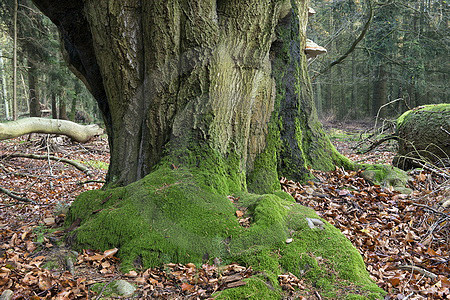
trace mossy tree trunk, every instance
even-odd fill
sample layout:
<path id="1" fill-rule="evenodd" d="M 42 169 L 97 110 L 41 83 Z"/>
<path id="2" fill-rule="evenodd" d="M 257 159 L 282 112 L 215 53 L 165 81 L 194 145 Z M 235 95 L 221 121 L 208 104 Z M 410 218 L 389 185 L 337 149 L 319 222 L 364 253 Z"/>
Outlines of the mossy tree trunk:
<path id="1" fill-rule="evenodd" d="M 173 149 L 188 148 L 192 142 L 218 151 L 222 157 L 235 156 L 239 159 L 238 170 L 242 175 L 240 185 L 245 190 L 248 176 L 251 183 L 273 187 L 280 173 L 299 179 L 309 176 L 307 166 L 331 169 L 337 156 L 332 156 L 333 150 L 323 133 L 314 108 L 304 55 L 301 49 L 304 42 L 307 18 L 307 1 L 178 1 L 74 1 L 61 1 L 35 0 L 36 4 L 57 24 L 62 33 L 68 60 L 74 70 L 90 89 L 99 103 L 109 136 L 111 158 L 107 181 L 112 185 L 126 185 L 144 177 Z M 259 171 L 268 179 L 261 183 Z M 248 187 L 255 191 L 260 187 Z"/>
<path id="2" fill-rule="evenodd" d="M 207 262 L 219 257 L 224 263 L 234 261 L 252 266 L 261 273 L 253 277 L 245 287 L 236 289 L 239 296 L 225 294 L 224 299 L 279 299 L 282 291 L 276 277 L 282 272 L 292 272 L 300 277 L 306 265 L 314 267 L 310 277 L 314 282 L 322 279 L 316 274 L 334 274 L 361 287 L 379 292 L 370 279 L 360 254 L 337 229 L 326 223 L 321 230 L 308 227 L 307 218 L 318 218 L 314 211 L 304 208 L 288 195 L 280 191 L 279 177 L 283 175 L 296 179 L 310 178 L 308 168 L 333 169 L 335 165 L 351 164 L 337 153 L 324 133 L 317 118 L 306 68 L 306 58 L 303 52 L 308 12 L 307 0 L 239 0 L 71 1 L 34 0 L 40 9 L 48 15 L 61 31 L 67 60 L 76 74 L 83 80 L 98 102 L 108 133 L 111 155 L 106 189 L 84 193 L 74 202 L 67 217 L 67 224 L 82 224 L 68 236 L 78 248 L 108 249 L 118 246 L 123 268 L 154 266 L 169 262 Z M 334 261 L 328 265 L 339 270 L 322 269 L 313 255 Z M 236 210 L 243 210 L 250 223 L 248 227 L 241 226 L 236 216 Z M 293 238 L 293 243 L 286 243 L 287 238 Z M 332 287 L 335 279 L 328 278 Z"/>

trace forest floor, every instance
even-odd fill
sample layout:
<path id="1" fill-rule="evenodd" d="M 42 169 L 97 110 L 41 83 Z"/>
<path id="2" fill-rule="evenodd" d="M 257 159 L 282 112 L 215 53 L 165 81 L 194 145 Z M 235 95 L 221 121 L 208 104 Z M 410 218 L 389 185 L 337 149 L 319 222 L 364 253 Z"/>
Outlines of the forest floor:
<path id="1" fill-rule="evenodd" d="M 241 279 L 251 276 L 252 269 L 234 265 L 224 266 L 204 265 L 200 268 L 194 265 L 167 264 L 164 268 L 145 270 L 123 274 L 118 271 L 119 261 L 114 255 L 118 249 L 111 249 L 104 252 L 85 250 L 81 253 L 72 252 L 64 246 L 62 226 L 68 206 L 83 191 L 100 188 L 105 175 L 109 158 L 106 138 L 98 138 L 86 144 L 73 143 L 66 138 L 35 134 L 28 136 L 0 142 L 0 210 L 0 293 L 13 292 L 12 299 L 99 299 L 107 294 L 108 286 L 113 280 L 124 279 L 137 285 L 136 298 L 151 297 L 164 299 L 207 298 L 215 291 L 239 285 Z M 372 186 L 359 176 L 359 172 L 337 169 L 332 172 L 313 171 L 318 180 L 301 184 L 283 178 L 281 182 L 284 190 L 292 194 L 297 201 L 316 210 L 318 214 L 343 232 L 360 252 L 374 281 L 388 293 L 385 299 L 450 299 L 449 261 L 450 253 L 450 208 L 446 200 L 450 199 L 450 182 L 425 171 L 411 171 L 409 186 L 413 191 L 411 195 L 401 194 L 379 186 Z M 337 149 L 352 160 L 363 163 L 391 163 L 395 144 L 386 144 L 366 154 L 358 154 L 358 150 L 367 147 L 360 142 L 372 124 L 355 122 L 345 124 L 333 123 L 324 124 Z M 325 299 L 306 281 L 286 273 L 278 278 L 287 290 L 286 299 L 295 294 L 297 299 Z M 87 165 L 90 171 L 83 172 L 70 165 L 57 160 L 59 156 Z M 41 155 L 43 159 L 25 158 L 17 154 Z M 229 279 L 238 278 L 237 282 Z"/>

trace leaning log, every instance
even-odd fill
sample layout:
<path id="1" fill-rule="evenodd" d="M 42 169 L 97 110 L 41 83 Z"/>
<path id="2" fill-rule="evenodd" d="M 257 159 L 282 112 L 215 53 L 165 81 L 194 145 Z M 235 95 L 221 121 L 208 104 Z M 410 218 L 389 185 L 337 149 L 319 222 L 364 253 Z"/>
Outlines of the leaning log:
<path id="1" fill-rule="evenodd" d="M 440 166 L 449 164 L 450 150 L 450 104 L 435 104 L 422 106 L 413 109 L 406 112 L 397 119 L 397 132 L 399 147 L 397 155 L 394 157 L 393 164 L 401 169 L 406 170 L 416 167 L 422 167 L 429 164 Z"/>
<path id="2" fill-rule="evenodd" d="M 78 142 L 85 143 L 95 136 L 103 134 L 103 130 L 97 125 L 81 125 L 70 121 L 64 120 L 49 119 L 43 118 L 32 117 L 4 123 L 0 123 L 0 140 L 10 139 L 31 133 L 41 133 L 65 135 Z"/>

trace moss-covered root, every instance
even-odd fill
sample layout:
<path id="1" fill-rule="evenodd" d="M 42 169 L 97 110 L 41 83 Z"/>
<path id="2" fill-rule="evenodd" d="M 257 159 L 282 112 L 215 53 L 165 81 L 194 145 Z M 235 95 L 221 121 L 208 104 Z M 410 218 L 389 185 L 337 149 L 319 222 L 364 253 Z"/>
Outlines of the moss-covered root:
<path id="1" fill-rule="evenodd" d="M 377 164 L 373 165 L 369 164 L 358 165 L 358 167 L 363 170 L 361 174 L 363 178 L 370 182 L 370 183 L 390 188 L 403 193 L 409 194 L 413 191 L 406 187 L 409 177 L 406 172 L 393 166 Z"/>
<path id="2" fill-rule="evenodd" d="M 372 294 L 380 296 L 384 293 L 370 279 L 362 259 L 358 252 L 338 230 L 324 221 L 322 226 L 310 228 L 307 218 L 319 219 L 314 211 L 300 205 L 289 195 L 280 191 L 273 194 L 258 195 L 245 193 L 234 195 L 234 201 L 199 180 L 200 177 L 187 170 L 162 167 L 143 179 L 126 187 L 83 193 L 74 203 L 70 210 L 67 221 L 68 225 L 80 218 L 82 225 L 71 233 L 70 237 L 77 248 L 91 248 L 103 250 L 118 247 L 123 270 L 139 267 L 148 268 L 171 262 L 178 263 L 201 263 L 218 258 L 225 264 L 235 262 L 251 266 L 257 273 L 248 280 L 245 286 L 220 292 L 216 295 L 218 299 L 282 299 L 283 293 L 277 280 L 279 274 L 290 272 L 300 278 L 304 278 L 328 297 L 336 298 L 354 293 L 367 297 Z M 249 218 L 251 226 L 241 226 L 236 215 L 237 209 L 245 213 L 244 218 Z"/>

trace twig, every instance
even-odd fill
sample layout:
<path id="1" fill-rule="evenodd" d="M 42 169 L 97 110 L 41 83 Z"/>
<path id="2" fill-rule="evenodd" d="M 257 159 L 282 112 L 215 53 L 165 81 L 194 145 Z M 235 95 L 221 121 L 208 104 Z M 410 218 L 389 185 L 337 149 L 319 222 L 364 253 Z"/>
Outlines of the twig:
<path id="1" fill-rule="evenodd" d="M 10 197 L 14 199 L 18 200 L 22 202 L 26 202 L 34 204 L 38 204 L 37 203 L 30 199 L 23 197 L 18 196 L 16 195 L 11 191 L 4 188 L 0 187 L 0 192 L 2 192 L 9 196 Z"/>
<path id="2" fill-rule="evenodd" d="M 398 140 L 398 137 L 395 135 L 391 135 L 389 136 L 388 136 L 372 143 L 372 145 L 366 150 L 359 153 L 364 154 L 369 152 L 374 149 L 378 146 L 387 141 L 394 139 L 394 140 Z"/>
<path id="3" fill-rule="evenodd" d="M 403 299 L 403 300 L 407 300 L 408 299 L 415 294 L 413 293 L 415 292 L 412 292 L 409 294 L 404 298 Z"/>
<path id="4" fill-rule="evenodd" d="M 450 132 L 445 129 L 441 126 L 440 129 L 449 135 L 450 135 Z"/>
<path id="5" fill-rule="evenodd" d="M 88 180 L 81 182 L 82 181 L 75 183 L 78 185 L 83 185 L 89 183 L 106 183 L 106 181 L 102 180 Z"/>
<path id="6" fill-rule="evenodd" d="M 450 220 L 450 215 L 447 214 L 443 212 L 436 210 L 436 209 L 426 205 L 417 203 L 412 203 L 412 205 L 422 207 L 429 210 L 435 212 L 433 213 L 439 214 L 445 217 L 445 218 L 449 218 Z"/>
<path id="7" fill-rule="evenodd" d="M 90 169 L 85 166 L 84 165 L 68 159 L 49 155 L 38 155 L 34 154 L 18 153 L 12 153 L 14 154 L 4 155 L 0 158 L 11 157 L 19 157 L 35 159 L 40 159 L 45 160 L 49 159 L 62 162 L 69 164 L 73 166 L 79 170 L 89 175 L 90 171 Z"/>
<path id="8" fill-rule="evenodd" d="M 409 265 L 400 265 L 396 268 L 403 270 L 416 271 L 423 275 L 432 279 L 433 280 L 437 278 L 437 275 L 423 268 L 417 266 Z"/>
<path id="9" fill-rule="evenodd" d="M 450 179 L 450 175 L 447 174 L 443 172 L 441 172 L 433 168 L 428 165 L 423 163 L 418 160 L 414 159 L 413 162 L 414 163 L 421 166 L 422 168 L 431 172 L 446 179 Z"/>
<path id="10" fill-rule="evenodd" d="M 113 277 L 108 283 L 104 285 L 99 294 L 96 298 L 96 300 L 99 300 L 101 297 L 103 293 L 107 286 L 113 282 L 113 281 L 119 277 L 119 275 L 118 275 L 114 277 Z"/>

